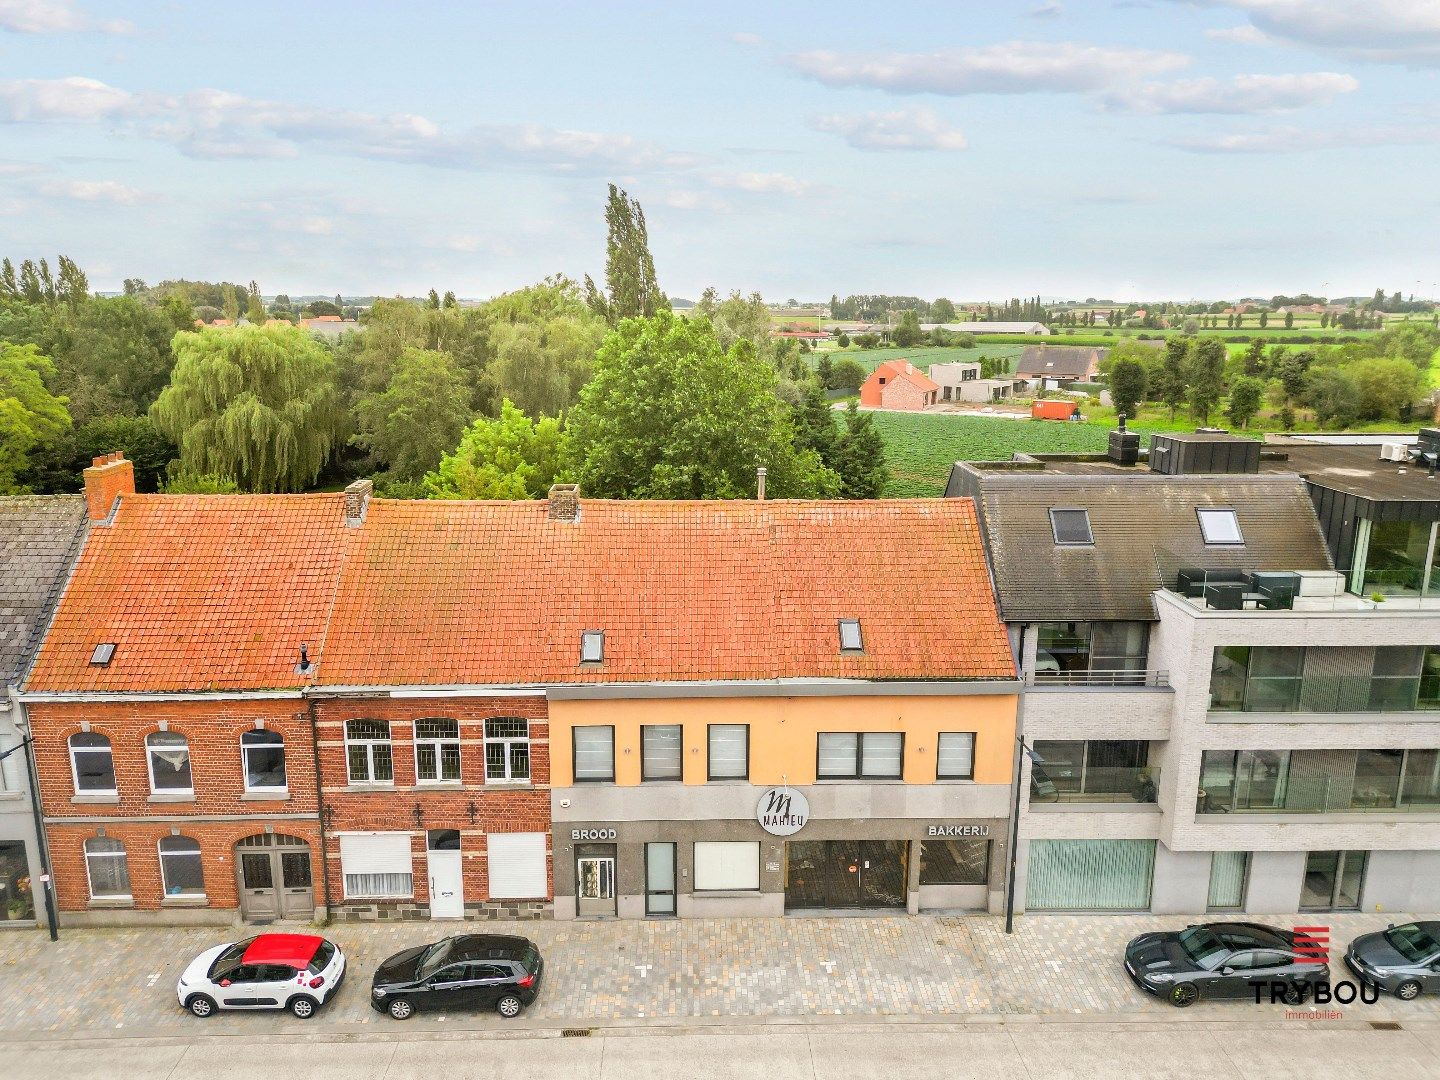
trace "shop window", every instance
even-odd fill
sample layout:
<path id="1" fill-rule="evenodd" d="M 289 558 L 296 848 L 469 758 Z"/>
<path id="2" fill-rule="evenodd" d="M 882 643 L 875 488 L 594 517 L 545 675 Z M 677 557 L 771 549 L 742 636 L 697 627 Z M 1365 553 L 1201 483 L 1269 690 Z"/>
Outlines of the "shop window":
<path id="1" fill-rule="evenodd" d="M 681 725 L 642 725 L 642 781 L 681 781 L 683 768 L 683 733 Z"/>
<path id="2" fill-rule="evenodd" d="M 928 839 L 922 842 L 920 873 L 920 885 L 986 885 L 989 879 L 991 844 L 990 840 L 971 838 L 948 838 L 944 839 Z"/>
<path id="3" fill-rule="evenodd" d="M 897 779 L 901 777 L 903 757 L 903 734 L 896 732 L 820 733 L 817 737 L 817 779 Z"/>
<path id="4" fill-rule="evenodd" d="M 155 732 L 146 737 L 147 756 L 152 792 L 159 794 L 193 794 L 193 784 L 188 746 L 185 736 L 175 732 Z"/>
<path id="5" fill-rule="evenodd" d="M 939 734 L 936 757 L 937 779 L 974 779 L 974 753 L 976 734 L 972 732 L 944 732 Z"/>
<path id="6" fill-rule="evenodd" d="M 158 846 L 163 890 L 167 897 L 205 897 L 203 870 L 200 844 L 190 837 L 172 835 L 161 839 Z"/>
<path id="7" fill-rule="evenodd" d="M 347 758 L 348 776 L 350 784 L 393 784 L 393 759 L 388 723 L 366 719 L 346 720 L 345 735 Z"/>
<path id="8" fill-rule="evenodd" d="M 574 756 L 574 777 L 576 782 L 613 782 L 615 778 L 614 769 L 614 727 L 610 725 L 574 726 L 572 733 Z"/>
<path id="9" fill-rule="evenodd" d="M 124 845 L 120 841 L 105 837 L 97 837 L 85 840 L 84 851 L 90 895 L 94 900 L 131 900 L 131 888 Z"/>
<path id="10" fill-rule="evenodd" d="M 748 778 L 748 762 L 749 750 L 748 743 L 749 725 L 713 724 L 708 726 L 708 780 L 743 780 Z"/>
<path id="11" fill-rule="evenodd" d="M 530 756 L 529 721 L 524 718 L 503 717 L 486 719 L 484 729 L 484 742 L 487 780 L 500 781 L 528 781 L 530 777 Z"/>
<path id="12" fill-rule="evenodd" d="M 754 891 L 760 888 L 760 844 L 756 842 L 695 842 L 694 847 L 694 888 L 696 892 L 717 891 Z"/>
<path id="13" fill-rule="evenodd" d="M 81 732 L 70 737 L 69 743 L 76 794 L 115 794 L 117 790 L 111 743 L 106 736 L 92 732 Z"/>
<path id="14" fill-rule="evenodd" d="M 373 833 L 369 834 L 344 834 L 340 836 L 341 865 L 346 899 L 385 899 L 408 898 L 413 897 L 413 871 L 409 833 Z"/>
<path id="15" fill-rule="evenodd" d="M 284 739 L 280 733 L 268 730 L 255 730 L 242 733 L 241 742 L 246 791 L 283 791 L 287 785 L 285 762 Z"/>
<path id="16" fill-rule="evenodd" d="M 33 922 L 35 915 L 33 889 L 27 860 L 25 844 L 18 841 L 0 841 L 0 922 Z"/>
<path id="17" fill-rule="evenodd" d="M 414 726 L 417 783 L 457 782 L 461 779 L 460 758 L 459 725 L 457 720 L 441 718 L 416 719 Z"/>

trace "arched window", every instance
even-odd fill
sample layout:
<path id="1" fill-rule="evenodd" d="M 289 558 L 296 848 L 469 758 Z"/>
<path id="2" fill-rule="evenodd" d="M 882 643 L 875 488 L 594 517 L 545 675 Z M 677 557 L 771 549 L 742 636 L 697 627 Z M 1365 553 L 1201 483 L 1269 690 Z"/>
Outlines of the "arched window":
<path id="1" fill-rule="evenodd" d="M 347 720 L 345 731 L 349 781 L 353 784 L 379 783 L 384 784 L 393 784 L 393 761 L 388 724 L 381 721 L 362 719 Z"/>
<path id="2" fill-rule="evenodd" d="M 96 837 L 84 841 L 85 860 L 91 898 L 99 900 L 131 900 L 131 889 L 124 845 L 120 841 L 105 837 Z"/>
<path id="3" fill-rule="evenodd" d="M 117 790 L 111 744 L 109 739 L 103 735 L 92 732 L 81 732 L 70 737 L 69 746 L 76 794 L 115 794 Z"/>
<path id="4" fill-rule="evenodd" d="M 245 731 L 241 737 L 241 742 L 245 781 L 246 791 L 277 791 L 286 789 L 284 738 L 277 732 L 266 730 Z"/>
<path id="5" fill-rule="evenodd" d="M 168 897 L 205 897 L 200 844 L 190 837 L 173 835 L 162 838 L 159 842 L 159 855 L 164 895 Z"/>
<path id="6" fill-rule="evenodd" d="M 185 735 L 171 732 L 156 732 L 146 737 L 147 756 L 152 792 L 156 794 L 193 794 L 193 786 L 188 745 Z"/>
<path id="7" fill-rule="evenodd" d="M 417 779 L 418 783 L 456 781 L 461 780 L 460 761 L 460 741 L 458 721 L 453 719 L 431 718 L 415 720 L 414 727 Z"/>

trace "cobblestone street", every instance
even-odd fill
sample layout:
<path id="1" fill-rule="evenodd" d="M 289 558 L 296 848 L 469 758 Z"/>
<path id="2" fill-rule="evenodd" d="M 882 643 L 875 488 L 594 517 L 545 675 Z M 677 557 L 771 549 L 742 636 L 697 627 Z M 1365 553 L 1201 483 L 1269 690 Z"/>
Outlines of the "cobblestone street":
<path id="1" fill-rule="evenodd" d="M 180 1010 L 173 992 L 184 963 L 206 947 L 241 935 L 224 929 L 66 930 L 57 945 L 37 931 L 0 933 L 0 1034 L 23 1038 L 26 1032 L 133 1035 L 190 1032 L 203 1023 L 206 1033 L 353 1031 L 396 1024 L 368 1007 L 368 982 L 379 961 L 400 949 L 460 930 L 507 930 L 536 939 L 548 963 L 540 1000 L 517 1022 L 486 1014 L 414 1018 L 406 1026 L 491 1029 L 625 1024 L 638 1021 L 711 1022 L 732 1018 L 852 1017 L 1087 1016 L 1102 1014 L 1133 1019 L 1238 1020 L 1281 1019 L 1284 1007 L 1238 1002 L 1204 1002 L 1182 1013 L 1141 993 L 1127 980 L 1120 961 L 1124 942 L 1141 931 L 1185 926 L 1186 916 L 1029 916 L 1019 919 L 1016 934 L 1008 938 L 998 917 L 821 918 L 437 924 L 341 925 L 326 931 L 349 956 L 349 975 L 339 993 L 308 1023 L 281 1013 L 224 1013 L 202 1022 Z M 1347 1020 L 1440 1019 L 1440 995 L 1405 1003 L 1386 996 L 1377 1005 L 1344 1008 Z M 1321 916 L 1331 927 L 1337 979 L 1348 977 L 1338 959 L 1350 938 L 1412 916 Z M 1257 919 L 1288 927 L 1295 918 Z"/>

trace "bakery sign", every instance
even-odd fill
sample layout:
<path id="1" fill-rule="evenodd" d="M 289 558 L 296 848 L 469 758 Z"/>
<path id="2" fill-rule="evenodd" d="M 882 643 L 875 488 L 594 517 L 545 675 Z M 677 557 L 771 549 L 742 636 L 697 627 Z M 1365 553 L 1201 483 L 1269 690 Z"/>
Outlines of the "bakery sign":
<path id="1" fill-rule="evenodd" d="M 992 833 L 989 824 L 932 824 L 927 826 L 926 835 L 930 837 L 987 837 Z"/>
<path id="2" fill-rule="evenodd" d="M 757 803 L 756 820 L 766 832 L 778 836 L 790 836 L 801 830 L 808 821 L 809 813 L 808 799 L 801 791 L 784 787 L 771 787 L 762 792 Z"/>

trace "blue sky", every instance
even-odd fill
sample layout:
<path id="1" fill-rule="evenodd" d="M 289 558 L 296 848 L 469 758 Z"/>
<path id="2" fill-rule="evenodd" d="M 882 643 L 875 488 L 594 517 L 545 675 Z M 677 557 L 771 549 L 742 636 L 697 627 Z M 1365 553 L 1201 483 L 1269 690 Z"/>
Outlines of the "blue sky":
<path id="1" fill-rule="evenodd" d="M 1380 286 L 1428 296 L 1440 289 L 1434 227 L 1440 192 L 1440 0 L 1165 0 L 787 4 L 301 3 L 197 4 L 0 0 L 0 252 L 17 259 L 66 252 L 86 267 L 96 288 L 116 288 L 125 276 L 258 280 L 264 292 L 496 294 L 554 273 L 602 272 L 604 184 L 616 180 L 645 206 L 660 282 L 672 296 L 693 297 L 708 284 L 782 300 L 876 291 L 969 299 L 1028 294 L 1122 298 L 1263 295 L 1285 290 L 1364 294 Z"/>

